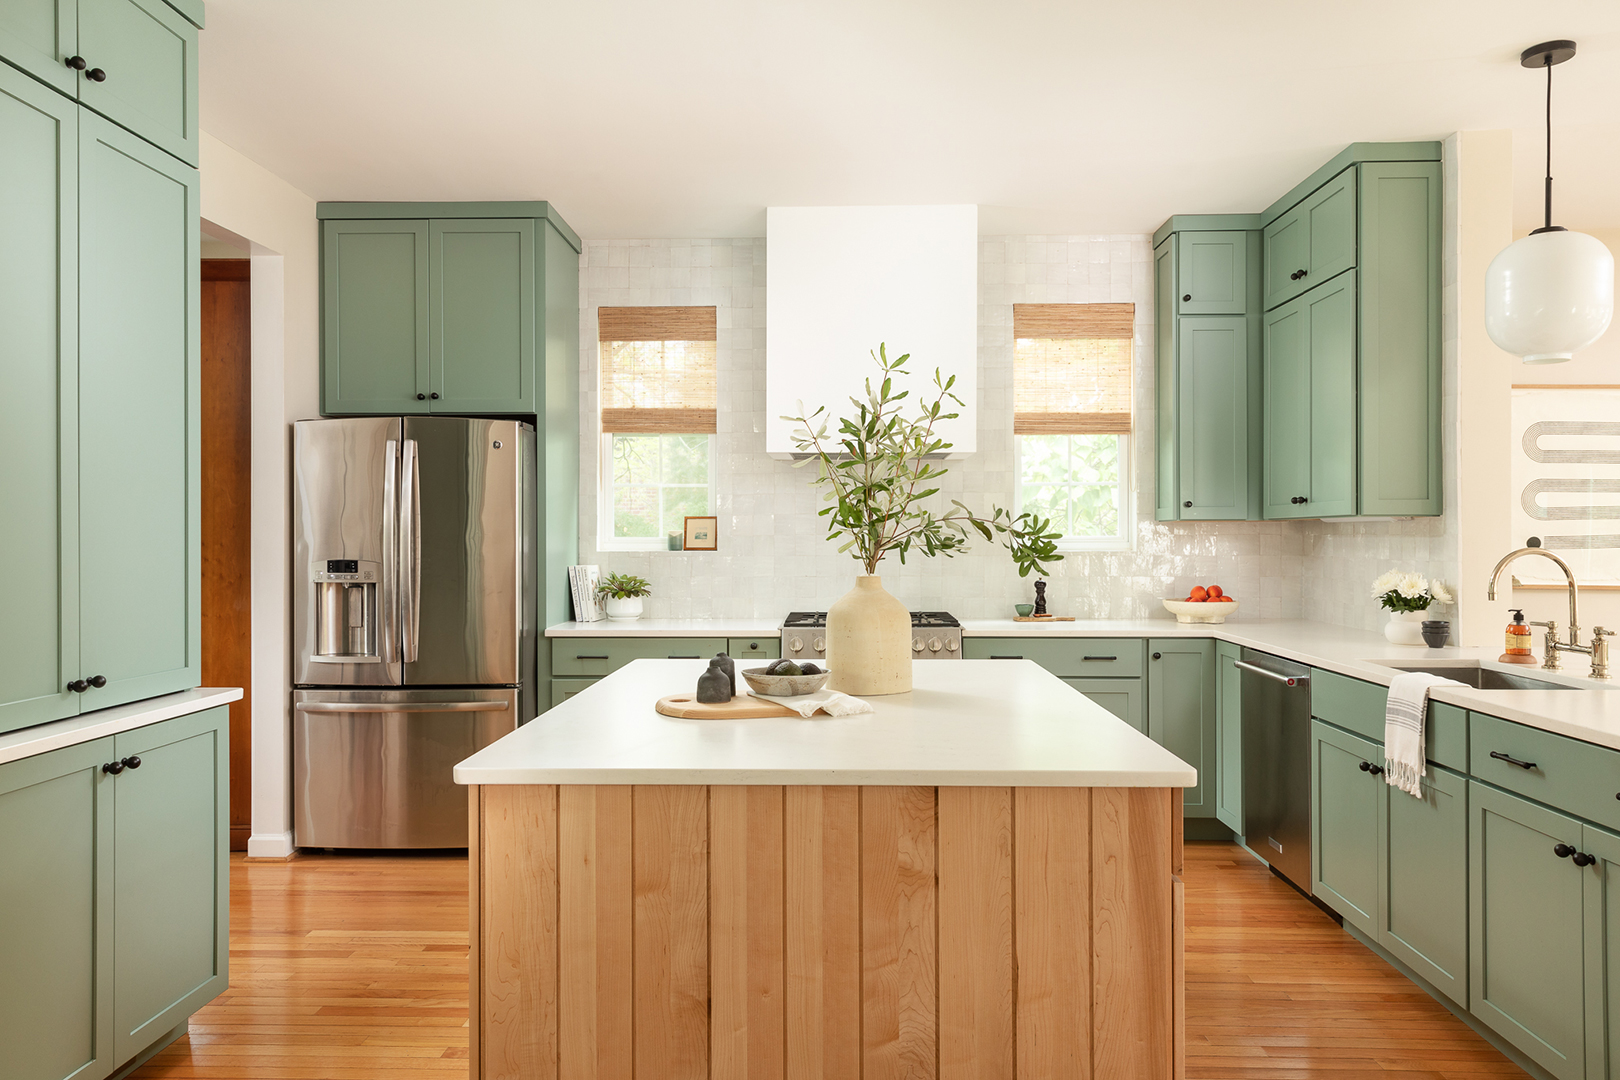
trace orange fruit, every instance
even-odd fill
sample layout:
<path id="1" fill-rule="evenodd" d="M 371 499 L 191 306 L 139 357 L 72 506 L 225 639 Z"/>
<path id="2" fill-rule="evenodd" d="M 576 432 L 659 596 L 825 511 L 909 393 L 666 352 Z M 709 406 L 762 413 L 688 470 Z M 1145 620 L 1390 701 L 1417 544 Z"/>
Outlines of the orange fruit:
<path id="1" fill-rule="evenodd" d="M 1207 592 L 1211 599 L 1217 599 L 1223 596 L 1223 589 L 1218 585 L 1212 585 L 1208 587 Z"/>
<path id="2" fill-rule="evenodd" d="M 1202 586 L 1194 586 L 1191 591 L 1188 598 L 1189 602 L 1205 602 L 1209 597 L 1208 591 Z"/>

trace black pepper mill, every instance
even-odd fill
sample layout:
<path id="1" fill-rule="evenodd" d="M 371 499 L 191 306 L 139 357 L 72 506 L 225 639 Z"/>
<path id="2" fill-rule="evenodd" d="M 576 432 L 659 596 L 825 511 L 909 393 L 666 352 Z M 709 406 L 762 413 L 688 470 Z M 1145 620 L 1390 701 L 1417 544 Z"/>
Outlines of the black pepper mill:
<path id="1" fill-rule="evenodd" d="M 1034 615 L 1038 616 L 1047 615 L 1047 607 L 1045 594 L 1046 581 L 1038 581 L 1033 584 L 1036 592 L 1036 598 L 1034 608 Z"/>

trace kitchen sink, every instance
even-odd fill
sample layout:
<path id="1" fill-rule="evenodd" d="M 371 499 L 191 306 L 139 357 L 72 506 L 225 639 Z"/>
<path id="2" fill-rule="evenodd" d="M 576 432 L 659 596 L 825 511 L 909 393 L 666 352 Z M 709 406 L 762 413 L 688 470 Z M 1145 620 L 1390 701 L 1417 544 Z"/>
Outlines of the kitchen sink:
<path id="1" fill-rule="evenodd" d="M 1515 673 L 1482 667 L 1476 663 L 1460 663 L 1425 665 L 1390 664 L 1379 661 L 1372 661 L 1383 666 L 1406 672 L 1423 672 L 1455 680 L 1476 689 L 1485 690 L 1576 690 L 1580 687 L 1533 678 Z"/>

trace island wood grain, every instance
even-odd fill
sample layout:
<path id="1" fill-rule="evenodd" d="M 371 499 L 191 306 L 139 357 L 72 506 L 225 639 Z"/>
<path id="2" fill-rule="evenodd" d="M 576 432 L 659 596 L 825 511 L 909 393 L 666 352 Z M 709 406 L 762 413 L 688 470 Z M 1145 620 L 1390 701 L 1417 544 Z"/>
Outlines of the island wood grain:
<path id="1" fill-rule="evenodd" d="M 861 1055 L 860 863 L 849 854 L 858 850 L 860 839 L 860 791 L 857 787 L 789 786 L 784 791 L 784 834 L 794 839 L 784 850 L 786 1017 L 786 1074 L 789 1080 L 831 1080 L 859 1075 Z"/>

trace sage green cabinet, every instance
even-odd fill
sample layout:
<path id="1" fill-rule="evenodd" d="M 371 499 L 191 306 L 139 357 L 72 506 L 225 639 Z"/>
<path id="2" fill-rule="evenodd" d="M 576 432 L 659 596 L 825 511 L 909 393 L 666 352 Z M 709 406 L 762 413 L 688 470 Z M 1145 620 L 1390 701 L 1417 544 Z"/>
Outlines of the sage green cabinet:
<path id="1" fill-rule="evenodd" d="M 1243 773 L 1242 744 L 1241 671 L 1235 666 L 1242 654 L 1242 647 L 1223 641 L 1216 643 L 1216 818 L 1241 837 L 1246 834 L 1242 784 Z"/>
<path id="2" fill-rule="evenodd" d="M 432 383 L 429 355 L 429 290 L 428 221 L 324 221 L 323 226 L 322 293 L 322 361 L 323 413 L 330 415 L 426 414 Z"/>
<path id="3" fill-rule="evenodd" d="M 1312 893 L 1370 936 L 1377 935 L 1379 809 L 1384 781 L 1370 770 L 1373 765 L 1382 768 L 1382 746 L 1313 720 L 1311 742 L 1312 842 Z"/>
<path id="4" fill-rule="evenodd" d="M 1264 505 L 1267 519 L 1349 516 L 1356 513 L 1355 336 L 1355 275 L 1348 272 L 1265 315 L 1264 341 Z"/>
<path id="5" fill-rule="evenodd" d="M 1156 520 L 1178 520 L 1180 500 L 1177 485 L 1178 466 L 1176 421 L 1178 416 L 1175 376 L 1177 356 L 1175 329 L 1178 321 L 1176 313 L 1176 246 L 1173 237 L 1157 243 L 1155 250 L 1155 352 L 1154 356 Z"/>
<path id="6" fill-rule="evenodd" d="M 1265 308 L 1269 310 L 1356 265 L 1356 168 L 1351 166 L 1323 185 L 1295 207 L 1271 222 L 1264 230 Z"/>
<path id="7" fill-rule="evenodd" d="M 1149 658 L 1147 684 L 1148 736 L 1197 769 L 1197 785 L 1184 791 L 1184 814 L 1188 817 L 1214 817 L 1216 804 L 1216 667 L 1215 642 L 1210 639 L 1148 639 Z"/>
<path id="8" fill-rule="evenodd" d="M 551 639 L 551 670 L 554 677 L 581 677 L 598 678 L 613 673 L 638 658 L 707 659 L 727 649 L 727 638 L 620 638 L 571 636 Z"/>
<path id="9" fill-rule="evenodd" d="M 1615 1080 L 1620 1077 L 1620 835 L 1591 825 L 1583 825 L 1581 850 L 1597 860 L 1585 873 L 1583 902 L 1584 928 L 1586 1054 L 1586 1080 Z"/>
<path id="10" fill-rule="evenodd" d="M 450 219 L 429 223 L 430 411 L 451 413 L 536 412 L 536 302 L 535 223 L 533 219 Z"/>
<path id="11" fill-rule="evenodd" d="M 198 165 L 198 27 L 162 0 L 5 0 L 0 3 L 0 57 L 45 83 L 190 165 Z M 82 71 L 67 65 L 75 57 L 83 59 Z"/>
<path id="12" fill-rule="evenodd" d="M 772 660 L 781 658 L 781 639 L 777 634 L 746 638 L 732 638 L 727 641 L 727 653 L 739 663 L 750 663 L 757 660 Z"/>
<path id="13" fill-rule="evenodd" d="M 1144 687 L 1140 678 L 1083 678 L 1067 677 L 1063 680 L 1073 688 L 1143 733 L 1147 732 Z"/>
<path id="14" fill-rule="evenodd" d="M 600 680 L 592 678 L 552 678 L 551 683 L 550 704 L 552 708 Z"/>
<path id="15" fill-rule="evenodd" d="M 1249 275 L 1248 270 L 1249 233 L 1243 231 L 1188 231 L 1177 234 L 1177 315 L 1242 315 L 1248 310 Z"/>
<path id="16" fill-rule="evenodd" d="M 1473 1014 L 1559 1080 L 1575 1080 L 1586 1076 L 1587 1048 L 1585 985 L 1584 898 L 1589 873 L 1556 852 L 1565 844 L 1572 855 L 1584 840 L 1580 821 L 1477 781 L 1470 781 L 1469 940 L 1470 1008 Z"/>
<path id="17" fill-rule="evenodd" d="M 1176 444 L 1180 520 L 1242 520 L 1247 516 L 1250 499 L 1249 452 L 1250 402 L 1248 370 L 1250 356 L 1248 319 L 1241 316 L 1189 316 L 1178 320 L 1176 379 Z"/>

